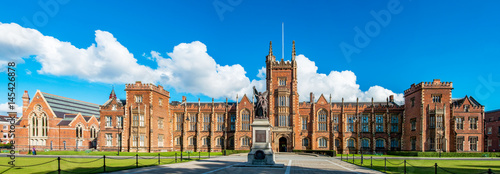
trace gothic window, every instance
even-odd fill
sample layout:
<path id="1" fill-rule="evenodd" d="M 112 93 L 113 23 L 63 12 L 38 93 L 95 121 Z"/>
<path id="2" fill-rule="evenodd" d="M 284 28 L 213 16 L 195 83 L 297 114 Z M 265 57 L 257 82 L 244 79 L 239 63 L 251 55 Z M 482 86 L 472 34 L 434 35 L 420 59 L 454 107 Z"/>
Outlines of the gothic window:
<path id="1" fill-rule="evenodd" d="M 135 95 L 135 102 L 138 103 L 142 103 L 142 95 Z"/>
<path id="2" fill-rule="evenodd" d="M 123 124 L 123 117 L 121 116 L 116 117 L 117 119 L 116 118 L 117 123 L 116 124 L 118 128 L 121 128 Z"/>
<path id="3" fill-rule="evenodd" d="M 384 119 L 382 114 L 377 114 L 376 117 L 376 132 L 384 132 Z"/>
<path id="4" fill-rule="evenodd" d="M 332 117 L 333 121 L 333 130 L 337 132 L 339 131 L 339 115 L 337 114 Z"/>
<path id="5" fill-rule="evenodd" d="M 478 118 L 476 117 L 471 117 L 469 118 L 470 126 L 471 131 L 472 130 L 476 130 L 477 128 L 477 124 Z"/>
<path id="6" fill-rule="evenodd" d="M 286 86 L 286 78 L 284 77 L 280 77 L 279 79 L 278 77 L 279 85 L 280 86 Z"/>
<path id="7" fill-rule="evenodd" d="M 140 125 L 138 126 L 145 126 L 145 119 L 144 115 L 140 115 L 139 117 L 140 121 L 139 119 L 140 123 L 139 121 Z"/>
<path id="8" fill-rule="evenodd" d="M 318 142 L 318 146 L 321 147 L 327 147 L 327 139 L 323 137 L 319 138 Z"/>
<path id="9" fill-rule="evenodd" d="M 416 150 L 416 137 L 412 137 L 410 138 L 411 150 L 414 151 Z"/>
<path id="10" fill-rule="evenodd" d="M 106 127 L 112 127 L 112 117 L 110 116 L 106 116 Z"/>
<path id="11" fill-rule="evenodd" d="M 131 146 L 137 147 L 138 137 L 136 135 L 132 135 L 132 143 L 133 145 Z"/>
<path id="12" fill-rule="evenodd" d="M 203 115 L 203 131 L 209 131 L 210 127 L 210 114 L 206 113 L 201 115 Z"/>
<path id="13" fill-rule="evenodd" d="M 327 115 L 326 111 L 322 110 L 321 110 L 318 115 L 318 131 L 326 131 L 327 129 Z"/>
<path id="14" fill-rule="evenodd" d="M 245 110 L 242 111 L 242 130 L 247 131 L 251 130 L 250 129 L 250 115 L 249 111 L 245 109 Z"/>
<path id="15" fill-rule="evenodd" d="M 196 115 L 195 113 L 190 113 L 189 116 L 189 130 L 191 131 L 195 131 L 196 129 L 196 124 L 197 120 Z"/>
<path id="16" fill-rule="evenodd" d="M 250 138 L 248 137 L 242 137 L 241 140 L 241 146 L 249 146 L 250 142 Z"/>
<path id="17" fill-rule="evenodd" d="M 355 146 L 355 141 L 352 137 L 351 139 L 348 139 L 348 147 L 350 148 L 354 148 Z"/>
<path id="18" fill-rule="evenodd" d="M 391 118 L 391 132 L 399 132 L 399 120 L 398 115 L 393 114 Z"/>
<path id="19" fill-rule="evenodd" d="M 309 139 L 307 138 L 303 138 L 302 141 L 302 146 L 307 147 L 309 146 Z"/>
<path id="20" fill-rule="evenodd" d="M 430 126 L 428 126 L 432 129 L 436 128 L 435 127 L 436 120 L 435 119 L 435 115 L 430 115 L 429 122 Z"/>
<path id="21" fill-rule="evenodd" d="M 469 112 L 469 110 L 470 106 L 468 105 L 464 105 L 464 112 Z"/>
<path id="22" fill-rule="evenodd" d="M 230 125 L 230 130 L 233 131 L 235 130 L 236 117 L 236 113 L 235 115 L 234 113 L 230 115 L 230 122 L 231 120 Z"/>
<path id="23" fill-rule="evenodd" d="M 370 147 L 369 144 L 369 139 L 368 138 L 364 138 L 364 140 L 363 138 L 361 142 L 362 144 L 362 148 L 369 148 Z"/>
<path id="24" fill-rule="evenodd" d="M 437 116 L 437 124 L 436 125 L 438 129 L 443 129 L 443 116 Z"/>
<path id="25" fill-rule="evenodd" d="M 183 118 L 181 113 L 177 113 L 176 116 L 176 130 L 182 130 L 182 124 Z"/>
<path id="26" fill-rule="evenodd" d="M 307 118 L 308 117 L 304 116 L 302 118 L 302 130 L 307 130 Z"/>
<path id="27" fill-rule="evenodd" d="M 435 94 L 437 95 L 432 95 L 432 99 L 433 103 L 441 103 L 441 99 L 442 95 L 438 94 L 440 95 Z"/>
<path id="28" fill-rule="evenodd" d="M 140 136 L 140 146 L 143 147 L 145 146 L 145 136 L 146 135 L 142 134 Z"/>
<path id="29" fill-rule="evenodd" d="M 278 96 L 278 106 L 289 106 L 289 96 Z"/>
<path id="30" fill-rule="evenodd" d="M 416 129 L 416 118 L 414 118 L 410 120 L 411 127 L 411 131 L 415 131 Z"/>
<path id="31" fill-rule="evenodd" d="M 220 113 L 218 113 L 217 116 L 217 131 L 223 131 L 224 127 L 224 114 Z"/>
<path id="32" fill-rule="evenodd" d="M 370 132 L 369 129 L 369 116 L 368 114 L 364 114 L 363 113 L 361 122 L 362 126 L 362 132 Z"/>
<path id="33" fill-rule="evenodd" d="M 469 136 L 470 151 L 477 151 L 477 147 L 478 137 L 476 136 L 471 136 L 470 138 Z"/>
<path id="34" fill-rule="evenodd" d="M 279 121 L 278 119 L 279 123 L 279 127 L 285 127 L 289 125 L 288 122 L 289 124 L 289 116 L 287 115 L 279 115 Z"/>
<path id="35" fill-rule="evenodd" d="M 391 148 L 398 148 L 399 146 L 399 140 L 396 138 L 392 138 L 391 141 Z"/>
<path id="36" fill-rule="evenodd" d="M 133 126 L 138 126 L 139 124 L 139 116 L 137 115 L 133 115 Z"/>
<path id="37" fill-rule="evenodd" d="M 456 117 L 456 129 L 459 130 L 463 130 L 463 124 L 464 118 L 462 117 Z"/>
<path id="38" fill-rule="evenodd" d="M 376 148 L 384 148 L 385 147 L 385 143 L 384 139 L 377 139 L 376 142 Z"/>
<path id="39" fill-rule="evenodd" d="M 163 119 L 164 120 L 163 118 L 159 118 L 158 121 L 158 127 L 159 129 L 163 129 L 164 127 Z"/>
<path id="40" fill-rule="evenodd" d="M 347 132 L 354 132 L 354 115 L 347 115 L 348 120 L 347 127 Z"/>
<path id="41" fill-rule="evenodd" d="M 112 146 L 112 134 L 111 133 L 107 133 L 105 134 L 106 138 L 106 146 Z"/>

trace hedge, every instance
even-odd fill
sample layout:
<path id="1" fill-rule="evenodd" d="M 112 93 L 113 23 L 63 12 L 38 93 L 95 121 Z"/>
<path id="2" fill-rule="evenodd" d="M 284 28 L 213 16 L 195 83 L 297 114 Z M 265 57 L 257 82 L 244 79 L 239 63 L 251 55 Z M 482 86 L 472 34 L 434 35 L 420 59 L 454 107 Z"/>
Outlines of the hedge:
<path id="1" fill-rule="evenodd" d="M 226 150 L 226 153 L 227 155 L 241 153 L 248 153 L 251 151 L 247 150 Z"/>
<path id="2" fill-rule="evenodd" d="M 332 150 L 293 150 L 293 152 L 304 153 L 311 153 L 325 155 L 332 156 L 332 157 L 336 155 L 336 151 Z"/>
<path id="3" fill-rule="evenodd" d="M 471 152 L 441 152 L 443 153 L 435 152 L 428 152 L 408 151 L 388 151 L 387 154 L 389 155 L 408 156 L 428 157 L 439 157 L 441 154 L 441 157 L 500 157 L 500 152 L 483 152 L 479 153 Z"/>

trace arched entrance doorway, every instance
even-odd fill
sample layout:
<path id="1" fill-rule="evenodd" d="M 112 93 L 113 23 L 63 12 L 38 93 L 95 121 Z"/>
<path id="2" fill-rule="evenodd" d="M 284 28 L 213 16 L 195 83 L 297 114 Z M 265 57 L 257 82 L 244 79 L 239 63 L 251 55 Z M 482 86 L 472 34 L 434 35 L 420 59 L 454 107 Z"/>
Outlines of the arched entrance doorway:
<path id="1" fill-rule="evenodd" d="M 287 139 L 285 137 L 281 137 L 279 140 L 279 152 L 287 152 Z"/>

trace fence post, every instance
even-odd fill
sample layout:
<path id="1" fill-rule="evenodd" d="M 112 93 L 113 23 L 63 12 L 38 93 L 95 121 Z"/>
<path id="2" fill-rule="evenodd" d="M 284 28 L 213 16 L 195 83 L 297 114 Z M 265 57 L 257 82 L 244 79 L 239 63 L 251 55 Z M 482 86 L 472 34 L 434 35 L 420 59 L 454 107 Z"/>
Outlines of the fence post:
<path id="1" fill-rule="evenodd" d="M 199 152 L 199 161 L 201 158 L 201 152 Z"/>
<path id="2" fill-rule="evenodd" d="M 183 157 L 183 152 L 181 150 L 180 155 L 180 160 L 182 163 Z"/>
<path id="3" fill-rule="evenodd" d="M 404 174 L 406 174 L 406 158 L 404 161 Z"/>
<path id="4" fill-rule="evenodd" d="M 493 174 L 492 170 L 490 169 L 492 168 L 488 169 L 488 174 Z"/>
<path id="5" fill-rule="evenodd" d="M 62 158 L 59 157 L 57 158 L 58 162 L 58 174 L 62 173 L 61 172 L 60 163 L 60 159 Z"/>
<path id="6" fill-rule="evenodd" d="M 363 164 L 363 154 L 361 154 L 361 167 Z"/>
<path id="7" fill-rule="evenodd" d="M 353 154 L 353 165 L 355 162 L 355 154 Z"/>
<path id="8" fill-rule="evenodd" d="M 373 168 L 372 161 L 373 156 L 371 156 L 370 161 L 370 168 Z"/>
<path id="9" fill-rule="evenodd" d="M 208 158 L 210 158 L 210 150 L 208 153 Z"/>
<path id="10" fill-rule="evenodd" d="M 343 159 L 343 154 L 341 152 L 341 161 L 343 160 L 342 157 Z"/>
<path id="11" fill-rule="evenodd" d="M 384 159 L 384 172 L 386 173 L 387 169 L 386 162 L 387 164 L 387 159 L 385 157 Z"/>
<path id="12" fill-rule="evenodd" d="M 138 154 L 136 154 L 136 168 L 138 168 Z"/>
<path id="13" fill-rule="evenodd" d="M 435 174 L 437 174 L 437 163 L 435 163 Z"/>
<path id="14" fill-rule="evenodd" d="M 177 163 L 177 153 L 175 153 L 175 163 Z"/>
<path id="15" fill-rule="evenodd" d="M 107 156 L 103 155 L 103 169 L 105 173 L 106 171 L 106 157 Z"/>
<path id="16" fill-rule="evenodd" d="M 160 153 L 158 153 L 158 164 L 160 164 Z"/>

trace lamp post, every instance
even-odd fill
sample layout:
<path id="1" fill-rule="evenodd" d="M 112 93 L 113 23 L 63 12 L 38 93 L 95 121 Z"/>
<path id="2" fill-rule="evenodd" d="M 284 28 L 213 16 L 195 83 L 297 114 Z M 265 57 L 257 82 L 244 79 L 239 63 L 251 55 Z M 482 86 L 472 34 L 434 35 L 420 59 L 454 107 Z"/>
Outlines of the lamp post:
<path id="1" fill-rule="evenodd" d="M 122 146 L 122 133 L 123 129 L 122 122 L 124 120 L 120 120 L 120 125 L 115 127 L 117 129 L 118 133 L 119 134 L 117 138 L 118 138 L 119 142 L 118 140 L 119 145 L 118 143 L 118 147 L 117 152 L 119 157 Z"/>
<path id="2" fill-rule="evenodd" d="M 224 156 L 226 156 L 226 146 L 227 142 L 226 144 L 227 140 L 226 142 L 227 130 L 225 123 L 223 127 L 224 129 L 224 142 L 223 140 L 224 146 Z"/>

